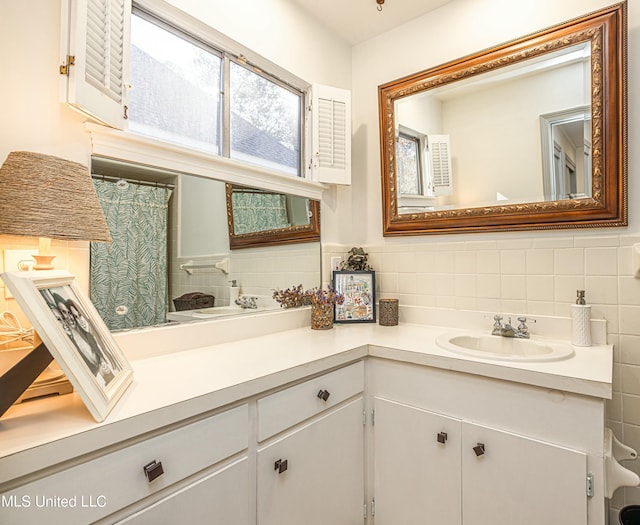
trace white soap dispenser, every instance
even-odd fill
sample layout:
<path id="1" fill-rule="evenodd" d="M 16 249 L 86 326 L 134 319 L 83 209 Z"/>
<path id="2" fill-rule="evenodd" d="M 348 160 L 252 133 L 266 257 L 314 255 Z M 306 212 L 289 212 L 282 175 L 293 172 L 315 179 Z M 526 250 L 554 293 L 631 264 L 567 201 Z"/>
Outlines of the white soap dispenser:
<path id="1" fill-rule="evenodd" d="M 231 286 L 229 290 L 230 301 L 229 303 L 231 307 L 239 307 L 239 306 L 236 302 L 236 301 L 239 297 L 239 288 L 237 285 L 237 280 L 230 280 Z"/>
<path id="2" fill-rule="evenodd" d="M 572 344 L 578 346 L 591 346 L 591 333 L 590 328 L 591 306 L 586 304 L 584 290 L 578 290 L 576 304 L 571 305 L 572 309 Z"/>

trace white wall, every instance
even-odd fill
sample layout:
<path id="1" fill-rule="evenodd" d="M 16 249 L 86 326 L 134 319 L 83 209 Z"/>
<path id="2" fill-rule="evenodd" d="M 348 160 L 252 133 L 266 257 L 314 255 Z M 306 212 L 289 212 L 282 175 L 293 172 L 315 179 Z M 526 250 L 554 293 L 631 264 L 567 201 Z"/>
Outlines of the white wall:
<path id="1" fill-rule="evenodd" d="M 542 0 L 538 2 L 497 0 L 455 0 L 437 10 L 383 35 L 353 47 L 353 78 L 352 82 L 354 147 L 353 162 L 353 194 L 342 199 L 344 203 L 353 205 L 352 211 L 340 206 L 341 217 L 334 221 L 345 229 L 353 222 L 352 235 L 345 235 L 355 243 L 368 244 L 385 242 L 382 235 L 381 192 L 380 172 L 377 86 L 404 76 L 533 32 L 540 29 L 611 4 L 609 0 Z M 633 94 L 640 70 L 634 57 L 640 47 L 640 43 L 635 35 L 640 25 L 640 6 L 634 1 L 629 3 L 629 93 Z M 633 173 L 639 169 L 639 161 L 629 147 L 630 202 L 640 198 L 640 188 L 633 183 Z M 629 99 L 629 137 L 632 145 L 640 111 L 632 95 Z M 640 218 L 631 209 L 631 231 L 640 231 Z M 424 238 L 417 238 L 413 242 L 432 242 Z M 364 194 L 366 198 L 349 198 Z M 421 53 L 411 53 L 419 48 Z M 510 234 L 501 234 L 500 239 Z M 547 236 L 556 235 L 552 231 Z"/>
<path id="2" fill-rule="evenodd" d="M 381 36 L 359 44 L 353 50 L 353 116 L 354 150 L 351 194 L 339 194 L 342 204 L 353 204 L 352 209 L 340 205 L 333 220 L 342 227 L 341 237 L 348 237 L 348 245 L 325 247 L 325 258 L 329 251 L 338 254 L 353 245 L 364 246 L 377 273 L 377 283 L 381 296 L 398 297 L 403 304 L 538 315 L 558 315 L 567 317 L 577 289 L 585 289 L 593 308 L 594 317 L 607 319 L 608 341 L 615 345 L 614 396 L 608 407 L 608 422 L 617 436 L 640 451 L 640 279 L 634 279 L 631 263 L 631 245 L 640 242 L 640 185 L 636 182 L 640 167 L 637 144 L 640 115 L 637 93 L 640 87 L 640 2 L 631 0 L 628 5 L 628 128 L 629 228 L 418 236 L 384 238 L 382 234 L 381 190 L 377 86 L 402 77 L 493 46 L 612 4 L 610 0 L 520 0 L 454 0 L 441 8 Z M 612 505 L 613 509 L 632 503 L 640 504 L 640 489 L 625 489 L 617 492 Z M 640 463 L 627 465 L 640 472 Z"/>
<path id="3" fill-rule="evenodd" d="M 60 0 L 1 0 L 0 5 L 0 62 L 4 64 L 0 93 L 3 104 L 0 113 L 0 163 L 11 150 L 28 150 L 55 155 L 89 165 L 91 151 L 89 137 L 82 126 L 86 118 L 59 102 L 60 28 Z M 315 22 L 294 3 L 287 0 L 245 0 L 241 2 L 188 0 L 171 0 L 175 6 L 208 22 L 211 26 L 307 82 L 327 84 L 350 89 L 351 73 L 351 52 L 349 47 Z M 52 248 L 58 268 L 65 268 L 77 275 L 82 285 L 88 287 L 88 244 L 53 241 Z M 31 239 L 17 237 L 0 236 L 0 249 L 37 248 Z M 4 302 L 4 291 L 0 284 L 0 310 L 16 308 Z"/>

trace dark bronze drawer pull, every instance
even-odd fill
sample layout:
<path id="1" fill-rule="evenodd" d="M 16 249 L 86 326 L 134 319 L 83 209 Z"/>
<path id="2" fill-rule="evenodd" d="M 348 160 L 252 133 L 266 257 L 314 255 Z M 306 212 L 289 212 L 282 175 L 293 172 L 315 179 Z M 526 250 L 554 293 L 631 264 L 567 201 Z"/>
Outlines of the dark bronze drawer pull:
<path id="1" fill-rule="evenodd" d="M 326 402 L 328 399 L 330 395 L 330 392 L 326 390 L 320 390 L 317 395 L 318 398 L 321 399 Z"/>
<path id="2" fill-rule="evenodd" d="M 150 463 L 144 466 L 143 469 L 147 478 L 149 482 L 152 482 L 164 473 L 163 467 L 161 462 L 155 460 Z"/>
<path id="3" fill-rule="evenodd" d="M 280 459 L 275 462 L 274 466 L 274 470 L 276 470 L 280 475 L 288 469 L 288 460 L 284 460 Z"/>

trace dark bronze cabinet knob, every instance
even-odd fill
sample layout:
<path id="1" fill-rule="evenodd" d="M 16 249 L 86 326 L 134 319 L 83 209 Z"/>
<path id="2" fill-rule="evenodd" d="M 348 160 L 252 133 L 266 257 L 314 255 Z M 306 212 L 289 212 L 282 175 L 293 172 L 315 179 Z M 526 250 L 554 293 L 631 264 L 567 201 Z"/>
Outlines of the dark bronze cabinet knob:
<path id="1" fill-rule="evenodd" d="M 473 449 L 473 450 L 477 457 L 484 455 L 485 453 L 485 445 L 482 443 L 477 443 L 477 444 Z"/>
<path id="2" fill-rule="evenodd" d="M 284 460 L 280 459 L 275 462 L 274 466 L 274 470 L 281 474 L 287 470 L 288 468 L 288 460 Z"/>
<path id="3" fill-rule="evenodd" d="M 164 473 L 163 467 L 161 462 L 155 460 L 143 467 L 144 472 L 149 482 L 152 482 Z"/>
<path id="4" fill-rule="evenodd" d="M 330 395 L 330 392 L 327 390 L 320 390 L 317 395 L 318 398 L 321 399 L 326 402 L 328 399 Z"/>
<path id="5" fill-rule="evenodd" d="M 439 432 L 437 435 L 437 442 L 441 444 L 445 444 L 446 440 L 447 440 L 448 436 L 446 432 Z"/>

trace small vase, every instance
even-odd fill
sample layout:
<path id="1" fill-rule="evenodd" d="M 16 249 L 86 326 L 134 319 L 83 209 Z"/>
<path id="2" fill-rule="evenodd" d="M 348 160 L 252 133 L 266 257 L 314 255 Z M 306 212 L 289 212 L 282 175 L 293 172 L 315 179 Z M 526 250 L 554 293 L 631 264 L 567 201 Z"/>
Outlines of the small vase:
<path id="1" fill-rule="evenodd" d="M 311 311 L 311 329 L 322 330 L 333 328 L 333 304 L 313 304 Z"/>

